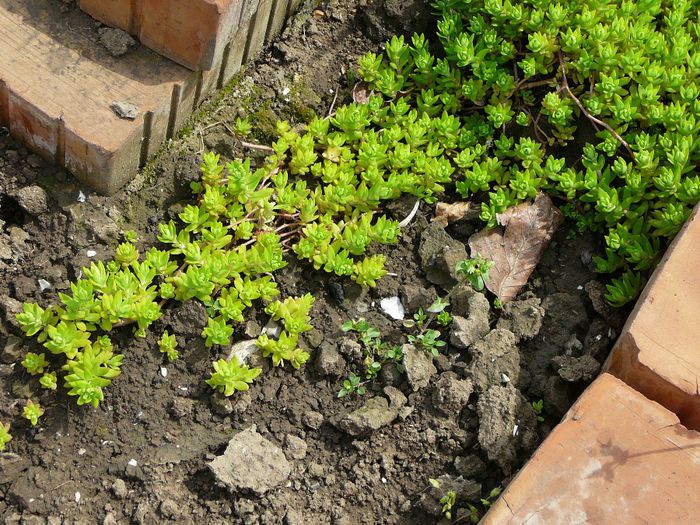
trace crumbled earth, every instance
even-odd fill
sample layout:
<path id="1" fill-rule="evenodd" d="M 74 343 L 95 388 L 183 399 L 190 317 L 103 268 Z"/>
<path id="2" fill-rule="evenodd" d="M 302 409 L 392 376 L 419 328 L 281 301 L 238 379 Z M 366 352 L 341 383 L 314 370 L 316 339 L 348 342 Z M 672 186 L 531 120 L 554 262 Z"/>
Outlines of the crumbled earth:
<path id="1" fill-rule="evenodd" d="M 608 309 L 601 300 L 602 281 L 591 269 L 591 254 L 600 248 L 589 236 L 570 238 L 568 225 L 559 230 L 521 296 L 500 311 L 490 306 L 491 295 L 456 289 L 452 309 L 456 321 L 451 329 L 442 329 L 448 344 L 435 359 L 406 346 L 406 371 L 387 365 L 364 396 L 336 397 L 346 373 L 362 371 L 362 347 L 339 328 L 344 321 L 363 316 L 380 330 L 385 341 L 402 345 L 411 329 L 381 312 L 380 300 L 398 295 L 409 317 L 455 283 L 448 264 L 463 255 L 469 235 L 483 226 L 472 218 L 444 227 L 429 224 L 434 208 L 423 203 L 396 245 L 372 248 L 386 255 L 389 274 L 367 293 L 348 281 L 321 273 L 293 261 L 276 276 L 283 296 L 312 293 L 316 298 L 312 319 L 315 330 L 302 340 L 312 359 L 300 370 L 267 367 L 249 390 L 224 399 L 204 384 L 213 359 L 228 357 L 229 349 L 211 352 L 200 337 L 208 313 L 199 303 L 171 304 L 145 338 L 134 338 L 127 327 L 113 333 L 116 349 L 125 355 L 122 375 L 113 381 L 100 408 L 79 407 L 64 393 L 46 394 L 18 363 L 25 353 L 39 348 L 21 336 L 14 316 L 23 301 L 55 302 L 90 261 L 110 259 L 124 229 L 139 231 L 139 248 L 153 246 L 158 223 L 182 210 L 204 149 L 215 148 L 225 159 L 250 154 L 259 163 L 262 152 L 246 149 L 224 130 L 242 115 L 255 122 L 254 141 L 267 142 L 277 116 L 298 124 L 315 112 L 326 115 L 337 95 L 337 104 L 350 100 L 355 62 L 364 51 L 379 51 L 383 40 L 392 33 L 426 29 L 430 20 L 425 2 L 388 0 L 332 1 L 306 9 L 290 21 L 283 35 L 229 87 L 211 101 L 132 183 L 112 197 L 98 196 L 62 170 L 32 154 L 0 130 L 0 421 L 11 422 L 13 439 L 0 456 L 0 523 L 145 523 L 424 524 L 438 521 L 444 492 L 455 489 L 458 509 L 478 502 L 496 487 L 505 485 L 582 390 L 605 358 L 626 314 Z M 248 341 L 272 326 L 259 306 L 247 313 L 247 323 L 236 328 L 236 354 L 259 360 Z M 178 336 L 182 356 L 172 364 L 164 361 L 156 342 L 165 328 Z M 34 429 L 18 415 L 27 397 L 38 399 L 47 412 Z M 416 202 L 406 197 L 387 206 L 387 213 L 401 221 Z M 544 421 L 539 423 L 530 403 L 542 399 Z M 242 442 L 253 447 L 261 462 L 235 445 Z M 440 481 L 440 489 L 430 486 L 429 477 Z"/>
<path id="2" fill-rule="evenodd" d="M 99 40 L 102 45 L 106 48 L 109 53 L 116 57 L 124 55 L 138 43 L 127 33 L 119 29 L 107 27 L 103 27 L 98 30 Z"/>

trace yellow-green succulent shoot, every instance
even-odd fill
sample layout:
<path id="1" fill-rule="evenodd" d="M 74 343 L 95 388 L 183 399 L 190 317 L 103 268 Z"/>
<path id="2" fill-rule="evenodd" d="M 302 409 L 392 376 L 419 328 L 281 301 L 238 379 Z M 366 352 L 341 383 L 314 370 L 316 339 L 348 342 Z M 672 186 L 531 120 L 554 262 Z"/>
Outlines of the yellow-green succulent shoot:
<path id="1" fill-rule="evenodd" d="M 7 443 L 13 439 L 9 432 L 10 430 L 10 424 L 5 424 L 0 421 L 0 451 L 4 450 Z"/>
<path id="2" fill-rule="evenodd" d="M 24 359 L 21 364 L 31 375 L 35 375 L 42 374 L 44 370 L 48 365 L 44 353 L 37 354 L 29 351 Z"/>
<path id="3" fill-rule="evenodd" d="M 42 387 L 46 389 L 53 390 L 57 390 L 57 377 L 56 372 L 45 372 L 39 381 Z"/>
<path id="4" fill-rule="evenodd" d="M 27 402 L 23 410 L 23 417 L 30 421 L 32 426 L 36 426 L 40 417 L 44 414 L 44 410 L 38 403 L 34 403 L 30 398 Z"/>

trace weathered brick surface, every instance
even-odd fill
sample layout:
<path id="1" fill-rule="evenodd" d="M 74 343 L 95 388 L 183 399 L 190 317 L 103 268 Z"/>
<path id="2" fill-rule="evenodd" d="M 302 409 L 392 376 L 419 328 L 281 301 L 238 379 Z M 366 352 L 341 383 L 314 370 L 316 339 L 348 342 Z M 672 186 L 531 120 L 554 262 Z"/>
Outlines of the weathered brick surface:
<path id="1" fill-rule="evenodd" d="M 488 525 L 523 524 L 569 525 L 573 524 L 618 525 L 650 523 L 648 524 L 700 524 L 700 506 L 697 502 L 697 495 L 700 491 L 700 433 L 684 428 L 673 413 L 647 398 L 609 374 L 602 374 L 578 400 L 492 507 L 481 523 Z"/>
<path id="2" fill-rule="evenodd" d="M 689 427 L 700 430 L 700 279 L 700 204 L 663 258 L 638 301 L 607 363 L 606 369 L 649 398 L 658 402 L 677 414 L 682 422 Z"/>
<path id="3" fill-rule="evenodd" d="M 58 3 L 41 0 L 6 0 L 0 7 L 0 121 L 31 149 L 69 169 L 82 181 L 103 193 L 111 193 L 131 179 L 138 169 L 161 144 L 178 130 L 194 108 L 208 93 L 228 82 L 240 69 L 244 59 L 253 57 L 268 39 L 281 29 L 280 15 L 271 16 L 271 10 L 276 7 L 286 13 L 288 6 L 284 0 L 200 0 L 189 2 L 158 0 L 144 0 L 140 3 L 130 0 L 82 0 L 98 17 L 111 25 L 127 28 L 135 23 L 131 13 L 134 5 L 153 10 L 148 20 L 174 20 L 176 15 L 167 10 L 171 4 L 184 5 L 178 13 L 182 19 L 193 16 L 196 5 L 216 6 L 220 15 L 228 6 L 228 13 L 239 25 L 229 23 L 220 16 L 217 20 L 227 25 L 228 37 L 220 30 L 212 50 L 215 68 L 193 72 L 181 67 L 141 46 L 118 58 L 111 56 L 98 43 L 93 19 L 79 12 L 58 13 Z M 109 106 L 116 101 L 128 102 L 139 107 L 138 117 L 133 121 L 119 118 Z M 191 43 L 191 35 L 181 32 L 161 33 L 160 42 Z M 198 53 L 205 48 L 197 44 L 189 48 L 192 53 Z M 223 46 L 219 41 L 230 38 Z"/>
<path id="4" fill-rule="evenodd" d="M 96 41 L 94 22 L 79 11 L 59 13 L 59 3 L 42 0 L 5 0 L 0 6 L 0 117 L 13 134 L 43 156 L 65 166 L 81 180 L 105 193 L 114 191 L 134 175 L 139 165 L 166 137 L 171 135 L 182 114 L 190 114 L 193 103 L 191 95 L 195 87 L 197 75 L 141 47 L 118 59 L 110 56 Z M 132 121 L 119 118 L 109 106 L 117 100 L 138 105 L 139 115 Z"/>
<path id="5" fill-rule="evenodd" d="M 222 61 L 226 62 L 225 53 L 244 53 L 246 37 L 240 35 L 256 27 L 255 37 L 246 56 L 252 56 L 259 50 L 267 33 L 269 21 L 270 34 L 277 34 L 283 25 L 288 9 L 288 0 L 108 0 L 80 0 L 81 9 L 106 24 L 129 32 L 141 41 L 144 45 L 192 70 L 220 70 Z M 243 50 L 226 49 L 240 44 L 244 39 Z M 269 15 L 274 8 L 274 16 Z M 256 24 L 250 24 L 255 18 Z"/>

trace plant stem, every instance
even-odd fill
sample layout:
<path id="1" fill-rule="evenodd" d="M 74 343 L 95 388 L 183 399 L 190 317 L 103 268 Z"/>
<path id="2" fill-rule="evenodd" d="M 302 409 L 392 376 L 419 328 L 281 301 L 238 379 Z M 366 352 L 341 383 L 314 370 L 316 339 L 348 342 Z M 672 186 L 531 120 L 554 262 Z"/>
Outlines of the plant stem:
<path id="1" fill-rule="evenodd" d="M 561 54 L 559 57 L 561 73 L 562 73 L 562 79 L 561 90 L 565 92 L 575 103 L 586 117 L 593 122 L 601 126 L 611 133 L 615 139 L 619 142 L 626 148 L 634 163 L 635 159 L 635 154 L 627 142 L 608 124 L 589 113 L 578 98 L 573 93 L 569 86 L 566 75 L 565 65 Z"/>

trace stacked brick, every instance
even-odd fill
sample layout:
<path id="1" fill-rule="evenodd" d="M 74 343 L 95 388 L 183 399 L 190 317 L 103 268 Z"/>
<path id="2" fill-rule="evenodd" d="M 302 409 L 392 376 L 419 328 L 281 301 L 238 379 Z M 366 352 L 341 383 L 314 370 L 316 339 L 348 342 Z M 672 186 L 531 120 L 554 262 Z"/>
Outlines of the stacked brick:
<path id="1" fill-rule="evenodd" d="M 172 137 L 196 106 L 208 93 L 229 81 L 240 69 L 243 63 L 257 54 L 266 42 L 280 31 L 287 16 L 298 7 L 299 0 L 80 0 L 80 8 L 107 25 L 129 32 L 144 44 L 122 56 L 113 56 L 98 43 L 93 19 L 78 11 L 60 12 L 60 3 L 41 0 L 6 0 L 0 4 L 0 113 L 0 124 L 34 151 L 68 169 L 80 180 L 103 193 L 112 193 L 128 181 L 165 140 Z M 134 109 L 127 117 L 114 110 L 115 103 Z"/>

